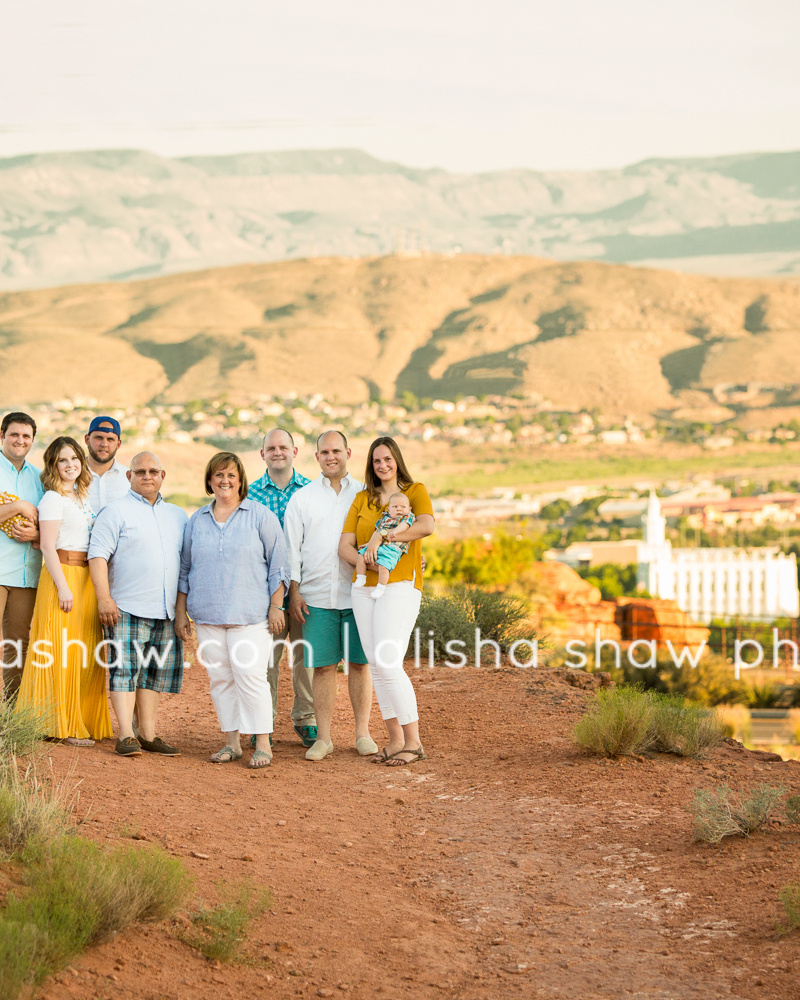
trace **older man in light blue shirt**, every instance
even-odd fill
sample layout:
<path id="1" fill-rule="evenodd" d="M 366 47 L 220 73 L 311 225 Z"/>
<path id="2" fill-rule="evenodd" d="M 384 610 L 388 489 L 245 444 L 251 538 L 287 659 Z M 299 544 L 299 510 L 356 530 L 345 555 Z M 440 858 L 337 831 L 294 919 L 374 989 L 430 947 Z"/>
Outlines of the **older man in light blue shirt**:
<path id="1" fill-rule="evenodd" d="M 183 647 L 173 628 L 180 567 L 180 556 L 187 516 L 182 509 L 163 500 L 159 491 L 165 475 L 157 456 L 145 451 L 134 457 L 127 475 L 132 488 L 128 494 L 102 510 L 95 523 L 88 553 L 90 571 L 97 594 L 99 614 L 109 648 L 109 694 L 120 728 L 115 751 L 122 756 L 139 756 L 143 750 L 167 756 L 178 756 L 179 750 L 154 734 L 161 692 L 177 693 L 182 689 Z M 133 731 L 133 707 L 138 711 L 139 733 L 138 740 Z"/>
<path id="2" fill-rule="evenodd" d="M 21 680 L 41 566 L 41 552 L 31 544 L 38 539 L 38 504 L 44 493 L 39 470 L 26 460 L 33 443 L 37 425 L 27 413 L 13 412 L 4 416 L 0 429 L 0 521 L 9 522 L 8 531 L 0 530 L 0 613 L 4 686 L 3 693 L 7 699 L 16 693 Z"/>

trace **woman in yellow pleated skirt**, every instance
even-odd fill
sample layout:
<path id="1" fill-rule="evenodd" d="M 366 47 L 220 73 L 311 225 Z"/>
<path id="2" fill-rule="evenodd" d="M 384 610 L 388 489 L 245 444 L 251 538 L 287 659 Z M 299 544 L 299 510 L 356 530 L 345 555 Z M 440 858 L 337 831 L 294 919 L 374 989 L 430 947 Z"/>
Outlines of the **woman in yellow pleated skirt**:
<path id="1" fill-rule="evenodd" d="M 16 704 L 18 711 L 33 711 L 45 721 L 46 735 L 82 745 L 111 736 L 112 730 L 106 694 L 105 668 L 97 662 L 96 653 L 103 638 L 98 614 L 96 594 L 90 578 L 86 556 L 94 516 L 88 503 L 88 485 L 91 479 L 82 447 L 73 438 L 61 437 L 51 443 L 45 453 L 42 481 L 47 491 L 39 505 L 40 542 L 44 560 L 38 587 L 25 666 Z"/>

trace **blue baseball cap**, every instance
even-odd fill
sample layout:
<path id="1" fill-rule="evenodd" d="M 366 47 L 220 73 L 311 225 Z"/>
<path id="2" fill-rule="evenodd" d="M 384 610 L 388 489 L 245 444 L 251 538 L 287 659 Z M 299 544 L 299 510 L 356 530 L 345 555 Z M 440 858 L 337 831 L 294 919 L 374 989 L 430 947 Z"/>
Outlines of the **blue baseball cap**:
<path id="1" fill-rule="evenodd" d="M 121 439 L 121 429 L 120 424 L 116 419 L 109 416 L 97 416 L 91 421 L 88 433 L 90 434 L 94 431 L 99 430 L 112 431 Z M 103 426 L 101 425 L 111 425 L 109 426 Z"/>

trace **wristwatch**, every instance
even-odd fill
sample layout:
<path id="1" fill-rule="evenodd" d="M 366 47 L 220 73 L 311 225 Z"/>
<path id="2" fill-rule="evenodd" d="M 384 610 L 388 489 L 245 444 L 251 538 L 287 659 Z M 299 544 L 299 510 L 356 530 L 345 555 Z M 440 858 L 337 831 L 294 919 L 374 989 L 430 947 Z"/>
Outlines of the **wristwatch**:
<path id="1" fill-rule="evenodd" d="M 380 530 L 380 535 L 385 539 L 389 533 L 389 529 L 385 528 L 384 528 Z"/>

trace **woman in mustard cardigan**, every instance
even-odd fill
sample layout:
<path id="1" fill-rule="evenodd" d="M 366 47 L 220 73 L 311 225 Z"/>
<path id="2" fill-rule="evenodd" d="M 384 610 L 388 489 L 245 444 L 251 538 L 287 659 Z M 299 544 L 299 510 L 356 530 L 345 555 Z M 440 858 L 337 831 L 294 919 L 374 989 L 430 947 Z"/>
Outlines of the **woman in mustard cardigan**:
<path id="1" fill-rule="evenodd" d="M 355 567 L 359 548 L 363 548 L 367 571 L 366 585 L 352 588 L 353 609 L 361 642 L 370 664 L 376 696 L 388 731 L 388 743 L 370 760 L 392 766 L 409 765 L 425 757 L 419 734 L 419 721 L 414 688 L 403 667 L 404 658 L 420 607 L 422 586 L 422 564 L 421 539 L 434 532 L 434 520 L 430 498 L 424 484 L 413 481 L 397 444 L 392 437 L 379 437 L 370 445 L 365 474 L 366 489 L 357 495 L 346 518 L 339 547 L 339 556 Z M 387 509 L 391 498 L 400 492 L 408 499 L 415 521 L 397 538 L 409 547 L 391 571 L 387 585 L 377 601 L 372 597 L 378 583 L 377 552 L 383 538 L 375 526 Z M 389 542 L 395 541 L 391 529 L 384 539 Z"/>

